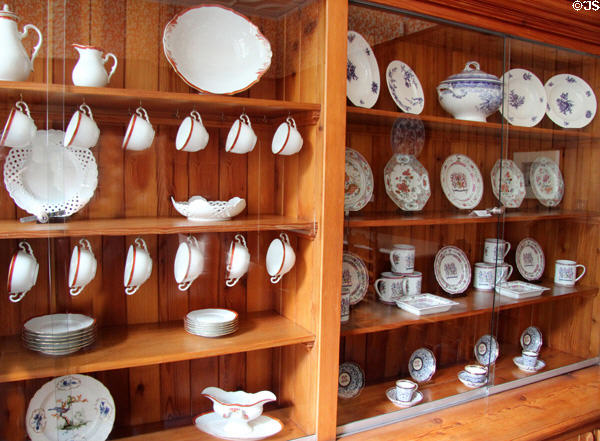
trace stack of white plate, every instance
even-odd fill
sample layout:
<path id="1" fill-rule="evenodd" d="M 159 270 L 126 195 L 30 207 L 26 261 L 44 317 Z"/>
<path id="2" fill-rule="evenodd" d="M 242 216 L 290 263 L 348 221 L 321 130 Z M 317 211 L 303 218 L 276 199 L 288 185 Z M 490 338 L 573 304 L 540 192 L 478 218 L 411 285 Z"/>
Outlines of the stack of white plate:
<path id="1" fill-rule="evenodd" d="M 186 331 L 192 334 L 207 337 L 218 337 L 233 333 L 238 330 L 238 314 L 233 311 L 225 309 L 215 309 L 200 309 L 189 312 L 184 319 L 184 324 Z"/>
<path id="2" fill-rule="evenodd" d="M 24 324 L 22 334 L 22 339 L 25 347 L 34 351 L 50 355 L 63 355 L 70 354 L 89 346 L 95 342 L 96 338 L 96 330 L 95 321 L 93 318 L 80 314 L 70 314 L 53 314 L 36 317 L 31 319 Z"/>

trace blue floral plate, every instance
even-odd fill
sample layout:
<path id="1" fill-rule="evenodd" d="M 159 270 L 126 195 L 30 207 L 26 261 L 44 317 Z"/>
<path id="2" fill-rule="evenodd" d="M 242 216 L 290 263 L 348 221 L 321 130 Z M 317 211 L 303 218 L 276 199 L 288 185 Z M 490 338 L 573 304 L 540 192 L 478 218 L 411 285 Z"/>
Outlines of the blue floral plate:
<path id="1" fill-rule="evenodd" d="M 394 101 L 401 110 L 407 113 L 415 114 L 419 114 L 423 111 L 424 105 L 424 93 L 420 81 L 412 69 L 406 64 L 398 60 L 394 60 L 388 66 L 386 72 L 386 79 L 389 92 Z"/>
<path id="2" fill-rule="evenodd" d="M 499 110 L 507 121 L 511 124 L 517 126 L 533 127 L 541 121 L 546 111 L 547 102 L 547 98 L 545 89 L 539 78 L 529 71 L 524 69 L 512 69 L 503 74 L 501 79 L 503 83 L 504 99 L 503 104 Z"/>
<path id="3" fill-rule="evenodd" d="M 350 30 L 347 35 L 348 42 L 347 51 L 347 96 L 354 105 L 359 107 L 370 108 L 375 104 L 379 96 L 380 90 L 380 75 L 378 65 L 372 49 L 366 40 L 358 33 Z"/>
<path id="4" fill-rule="evenodd" d="M 582 79 L 574 75 L 568 74 L 560 74 L 552 77 L 545 83 L 545 88 L 548 100 L 546 113 L 553 122 L 562 127 L 569 128 L 582 128 L 589 124 L 593 119 L 595 115 L 597 107 L 597 103 L 595 95 L 591 87 Z"/>

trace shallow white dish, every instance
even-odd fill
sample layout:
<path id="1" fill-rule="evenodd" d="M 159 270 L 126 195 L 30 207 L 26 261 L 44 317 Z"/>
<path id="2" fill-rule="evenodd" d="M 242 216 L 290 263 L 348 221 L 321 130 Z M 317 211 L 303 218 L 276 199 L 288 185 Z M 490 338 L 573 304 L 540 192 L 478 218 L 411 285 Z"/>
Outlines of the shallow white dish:
<path id="1" fill-rule="evenodd" d="M 400 308 L 410 313 L 417 315 L 423 315 L 443 312 L 447 311 L 455 305 L 458 305 L 458 303 L 448 299 L 428 293 L 420 294 L 419 295 L 403 297 L 396 301 L 396 305 Z"/>
<path id="2" fill-rule="evenodd" d="M 531 281 L 539 280 L 542 276 L 545 268 L 545 258 L 543 250 L 538 242 L 531 238 L 524 238 L 519 243 L 516 249 L 515 258 L 517 269 L 524 279 Z"/>
<path id="3" fill-rule="evenodd" d="M 424 93 L 420 82 L 417 76 L 411 68 L 406 64 L 398 60 L 394 60 L 388 66 L 386 72 L 386 79 L 389 92 L 397 106 L 404 112 L 415 114 L 419 114 L 423 111 L 424 105 Z"/>
<path id="4" fill-rule="evenodd" d="M 456 207 L 460 209 L 473 209 L 478 205 L 482 198 L 484 185 L 482 176 L 477 166 L 471 159 L 464 155 L 460 154 L 454 154 L 447 157 L 442 166 L 440 176 L 443 191 L 449 201 Z"/>
<path id="5" fill-rule="evenodd" d="M 538 124 L 542 119 L 546 112 L 547 100 L 546 92 L 543 85 L 537 76 L 528 70 L 517 68 L 505 72 L 501 79 L 503 83 L 504 97 L 503 105 L 499 109 L 506 120 L 511 124 L 517 126 L 532 127 Z"/>
<path id="6" fill-rule="evenodd" d="M 479 382 L 473 381 L 469 378 L 468 373 L 465 371 L 460 371 L 458 374 L 458 378 L 466 387 L 473 388 L 478 388 L 483 386 L 487 384 L 487 377 L 483 377 L 483 380 Z"/>
<path id="7" fill-rule="evenodd" d="M 359 33 L 352 31 L 348 31 L 347 62 L 347 96 L 354 105 L 359 107 L 370 108 L 375 104 L 379 96 L 380 90 L 380 75 L 378 65 L 372 49 L 368 43 Z"/>
<path id="8" fill-rule="evenodd" d="M 517 356 L 513 358 L 513 361 L 517 367 L 521 370 L 525 372 L 531 373 L 536 372 L 542 369 L 546 366 L 544 361 L 543 363 L 543 361 L 539 359 L 536 361 L 536 365 L 533 367 L 529 367 L 524 364 L 522 358 L 522 356 Z"/>
<path id="9" fill-rule="evenodd" d="M 345 159 L 345 174 L 344 197 L 344 211 L 359 211 L 371 200 L 374 189 L 374 183 L 372 171 L 366 159 L 358 152 L 350 148 L 346 148 Z"/>
<path id="10" fill-rule="evenodd" d="M 238 319 L 238 314 L 234 311 L 226 309 L 214 308 L 209 308 L 205 309 L 201 309 L 192 311 L 186 315 L 186 319 L 191 322 L 196 323 L 200 325 L 204 324 L 218 326 L 226 325 Z"/>
<path id="11" fill-rule="evenodd" d="M 574 75 L 568 74 L 560 74 L 552 77 L 546 82 L 545 86 L 548 102 L 546 113 L 552 121 L 561 127 L 570 128 L 581 128 L 589 124 L 594 118 L 597 108 L 597 103 L 595 95 L 591 87 L 582 79 Z"/>
<path id="12" fill-rule="evenodd" d="M 93 318 L 80 314 L 67 313 L 65 314 L 52 314 L 35 317 L 27 321 L 23 326 L 24 330 L 30 333 L 39 334 L 43 334 L 52 337 L 59 335 L 70 335 L 85 331 L 94 326 L 95 322 Z"/>
<path id="13" fill-rule="evenodd" d="M 423 400 L 423 395 L 421 391 L 416 391 L 411 401 L 400 401 L 396 399 L 396 389 L 397 388 L 393 387 L 386 390 L 386 397 L 395 405 L 402 408 L 406 408 L 411 407 L 419 403 Z"/>
<path id="14" fill-rule="evenodd" d="M 191 221 L 200 222 L 208 222 L 228 220 L 239 214 L 246 208 L 246 200 L 236 196 L 228 201 L 208 201 L 201 196 L 193 196 L 186 202 L 177 202 L 171 197 L 172 204 L 177 211 Z"/>
<path id="15" fill-rule="evenodd" d="M 549 288 L 521 281 L 512 281 L 508 282 L 503 282 L 496 285 L 495 290 L 501 295 L 516 299 L 523 299 L 540 296 L 545 290 L 549 290 Z"/>
<path id="16" fill-rule="evenodd" d="M 252 432 L 245 434 L 241 434 L 234 436 L 224 429 L 228 421 L 214 412 L 209 412 L 198 416 L 195 420 L 195 425 L 197 429 L 210 435 L 218 438 L 235 441 L 239 440 L 248 441 L 257 441 L 275 435 L 283 429 L 283 423 L 278 419 L 265 415 L 261 415 L 252 421 L 248 423 L 252 429 Z"/>
<path id="17" fill-rule="evenodd" d="M 4 164 L 4 182 L 7 190 L 17 206 L 37 217 L 42 222 L 48 221 L 48 213 L 64 212 L 60 216 L 70 216 L 85 206 L 93 196 L 98 183 L 98 168 L 93 154 L 88 148 L 63 147 L 64 132 L 57 130 L 39 130 L 29 148 L 10 149 Z"/>
<path id="18" fill-rule="evenodd" d="M 339 366 L 338 385 L 338 397 L 347 399 L 349 398 L 353 398 L 359 395 L 365 385 L 365 374 L 361 367 L 357 363 L 351 362 L 344 362 Z"/>
<path id="19" fill-rule="evenodd" d="M 497 341 L 492 335 L 486 334 L 481 337 L 476 343 L 474 347 L 474 353 L 475 357 L 480 365 L 485 366 L 492 364 L 494 364 L 498 357 L 499 353 L 499 346 Z"/>
<path id="20" fill-rule="evenodd" d="M 436 359 L 434 353 L 430 350 L 426 348 L 419 348 L 412 353 L 408 363 L 408 367 L 410 375 L 416 382 L 420 383 L 429 381 L 432 378 L 436 371 Z"/>
<path id="21" fill-rule="evenodd" d="M 471 281 L 471 266 L 467 256 L 462 250 L 454 246 L 445 246 L 437 252 L 434 262 L 434 271 L 437 282 L 444 291 L 451 294 L 458 294 L 464 292 L 468 287 Z"/>
<path id="22" fill-rule="evenodd" d="M 242 15 L 230 9 L 215 5 L 199 5 L 186 10 L 173 17 L 166 25 L 163 35 L 163 47 L 166 58 L 179 76 L 190 86 L 202 92 L 218 94 L 235 94 L 248 88 L 258 81 L 270 66 L 272 55 L 270 43 L 253 23 Z"/>
<path id="23" fill-rule="evenodd" d="M 390 137 L 392 151 L 397 154 L 413 155 L 417 158 L 421 153 L 425 143 L 425 127 L 423 121 L 418 118 L 414 118 L 400 117 L 395 120 L 391 130 Z"/>
<path id="24" fill-rule="evenodd" d="M 523 351 L 539 352 L 542 346 L 543 341 L 541 332 L 536 326 L 530 326 L 524 330 L 520 337 L 520 341 Z"/>
<path id="25" fill-rule="evenodd" d="M 556 163 L 550 159 L 545 157 L 538 157 L 532 163 L 529 171 L 530 183 L 533 192 L 535 196 L 541 204 L 547 207 L 555 207 L 560 203 L 564 194 L 564 181 L 560 169 Z"/>
<path id="26" fill-rule="evenodd" d="M 29 403 L 26 415 L 25 422 L 28 434 L 32 441 L 82 440 L 91 441 L 103 441 L 107 439 L 113 427 L 115 416 L 115 406 L 113 398 L 107 388 L 99 381 L 91 377 L 84 375 L 73 374 L 53 379 L 42 386 L 35 394 Z"/>
<path id="27" fill-rule="evenodd" d="M 422 210 L 431 196 L 431 192 L 428 172 L 422 164 L 412 155 L 395 154 L 388 162 L 384 169 L 384 178 L 386 193 L 395 204 L 403 211 L 418 211 Z"/>
<path id="28" fill-rule="evenodd" d="M 369 280 L 368 271 L 366 266 L 360 257 L 350 252 L 344 252 L 343 255 L 342 278 L 342 289 L 350 293 L 350 305 L 355 305 L 361 301 L 366 296 L 369 284 Z"/>
<path id="29" fill-rule="evenodd" d="M 492 191 L 501 204 L 508 208 L 519 208 L 526 194 L 524 175 L 514 161 L 506 159 L 498 159 L 494 165 L 491 172 Z"/>

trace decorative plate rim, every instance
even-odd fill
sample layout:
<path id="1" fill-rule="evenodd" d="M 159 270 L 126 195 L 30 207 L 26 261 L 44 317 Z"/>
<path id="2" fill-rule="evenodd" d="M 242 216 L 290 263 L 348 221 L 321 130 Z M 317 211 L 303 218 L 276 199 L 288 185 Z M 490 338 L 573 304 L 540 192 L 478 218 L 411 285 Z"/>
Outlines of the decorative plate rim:
<path id="1" fill-rule="evenodd" d="M 582 128 L 588 125 L 594 119 L 597 109 L 597 100 L 593 90 L 585 80 L 573 74 L 558 74 L 553 76 L 546 82 L 544 86 L 548 100 L 546 111 L 546 113 L 551 120 L 560 127 L 567 128 Z M 550 100 L 551 92 L 558 85 L 554 84 L 558 82 L 558 81 L 570 83 L 575 83 L 579 81 L 590 90 L 583 95 L 588 96 L 591 106 L 589 110 L 590 116 L 585 115 L 585 118 L 577 120 L 567 119 L 555 112 L 555 106 L 551 104 Z"/>
<path id="2" fill-rule="evenodd" d="M 378 100 L 381 88 L 381 82 L 378 64 L 371 47 L 365 38 L 359 33 L 350 29 L 347 34 L 348 41 L 347 56 L 347 98 L 357 107 L 372 108 Z M 349 87 L 352 82 L 348 77 L 350 74 L 350 61 L 349 57 L 352 43 L 358 38 L 357 41 L 363 43 L 363 48 L 358 52 L 364 52 L 368 60 L 368 62 L 372 85 L 376 85 L 377 90 L 374 94 L 376 99 L 365 102 L 364 98 L 368 96 L 368 94 L 359 94 L 351 93 L 351 88 Z M 363 104 L 359 103 L 363 99 Z"/>
<path id="3" fill-rule="evenodd" d="M 422 86 L 418 77 L 412 68 L 407 64 L 399 60 L 393 60 L 388 65 L 386 69 L 386 81 L 389 93 L 397 106 L 404 112 L 417 115 L 422 113 L 424 106 L 424 94 Z M 408 98 L 420 98 L 421 102 L 413 107 L 407 106 L 401 101 L 393 89 L 395 87 L 392 83 L 396 81 L 393 77 L 393 73 L 389 70 L 396 68 L 391 65 L 397 65 L 401 68 L 404 67 L 412 77 L 414 81 L 411 87 L 400 88 L 403 90 L 411 90 L 415 92 L 414 96 Z"/>
<path id="4" fill-rule="evenodd" d="M 447 199 L 451 204 L 460 209 L 473 209 L 480 203 L 483 196 L 484 186 L 483 178 L 479 169 L 475 163 L 467 156 L 463 154 L 450 154 L 444 161 L 441 168 L 440 178 L 442 189 Z M 454 192 L 448 187 L 447 176 L 449 168 L 458 162 L 465 167 L 474 181 L 475 190 L 466 189 L 471 194 L 465 202 L 458 201 L 454 196 Z"/>
<path id="5" fill-rule="evenodd" d="M 524 175 L 520 169 L 513 160 L 507 159 L 498 159 L 492 168 L 490 176 L 493 194 L 499 202 L 508 208 L 518 208 L 522 203 L 526 195 Z M 508 171 L 518 182 L 518 194 L 514 197 L 502 198 L 508 200 L 500 200 L 499 187 L 498 182 L 502 180 L 497 179 L 500 168 L 500 164 L 502 164 L 502 172 Z"/>
<path id="6" fill-rule="evenodd" d="M 541 156 L 536 158 L 531 165 L 529 171 L 531 188 L 537 200 L 543 205 L 551 208 L 559 205 L 564 195 L 564 180 L 558 164 L 549 158 Z M 534 176 L 539 167 L 545 167 L 551 169 L 550 171 L 555 175 L 557 182 L 557 186 L 555 186 L 553 193 L 554 197 L 549 198 L 544 196 L 538 187 Z"/>
<path id="7" fill-rule="evenodd" d="M 540 244 L 534 239 L 530 237 L 525 237 L 527 238 L 522 239 L 517 246 L 515 253 L 515 261 L 517 268 L 519 272 L 526 280 L 531 281 L 535 281 L 541 279 L 545 268 L 545 256 L 542 248 Z M 535 250 L 538 257 L 541 255 L 541 261 L 540 263 L 541 267 L 540 271 L 535 273 L 527 271 L 522 265 L 521 256 L 526 246 L 529 246 Z"/>
<path id="8" fill-rule="evenodd" d="M 418 383 L 423 383 L 428 382 L 432 378 L 435 373 L 437 369 L 437 361 L 434 353 L 429 349 L 425 347 L 422 347 L 415 350 L 411 355 L 409 359 L 408 365 L 410 377 Z M 414 359 L 417 357 L 420 351 L 425 353 L 432 359 L 433 363 L 433 368 L 424 379 L 420 380 L 414 376 L 412 367 Z"/>
<path id="9" fill-rule="evenodd" d="M 470 263 L 467 254 L 461 249 L 453 245 L 449 245 L 441 248 L 436 254 L 434 262 L 434 273 L 436 280 L 441 288 L 446 292 L 450 294 L 459 294 L 467 290 L 470 284 L 472 276 Z M 445 280 L 445 279 L 440 272 L 441 268 L 440 267 L 442 259 L 446 256 L 443 255 L 450 252 L 454 252 L 458 260 L 462 262 L 463 268 L 466 269 L 465 273 L 466 275 L 465 282 L 454 289 L 448 287 L 450 286 Z"/>
<path id="10" fill-rule="evenodd" d="M 368 288 L 369 284 L 369 279 L 368 270 L 363 260 L 357 255 L 346 250 L 343 254 L 343 265 L 347 263 L 348 264 L 355 268 L 357 272 L 362 272 L 364 276 L 364 283 L 356 287 L 350 291 L 350 299 L 349 297 L 350 305 L 352 306 L 357 304 L 364 299 L 367 293 Z"/>
<path id="11" fill-rule="evenodd" d="M 527 83 L 519 79 L 519 84 L 528 84 L 538 90 L 533 91 L 537 92 L 538 106 L 537 112 L 527 118 L 518 118 L 512 115 L 506 115 L 503 111 L 504 105 L 500 106 L 499 111 L 503 116 L 511 125 L 525 127 L 533 127 L 540 123 L 546 113 L 547 105 L 547 97 L 545 88 L 543 84 L 535 74 L 528 70 L 520 68 L 514 68 L 505 72 L 500 79 L 503 85 L 503 102 L 511 101 L 509 95 L 510 75 L 517 73 L 522 77 L 529 74 L 530 78 L 525 81 L 534 80 L 530 83 Z M 508 82 L 506 80 L 506 75 L 509 75 Z"/>
<path id="12" fill-rule="evenodd" d="M 372 170 L 368 162 L 361 153 L 351 148 L 347 147 L 345 151 L 345 165 L 349 161 L 354 163 L 356 168 L 367 183 L 366 188 L 359 188 L 361 197 L 355 198 L 354 202 L 350 201 L 347 201 L 346 195 L 344 195 L 344 211 L 359 211 L 366 206 L 373 196 L 374 188 L 374 180 Z M 347 176 L 346 171 L 345 174 Z"/>

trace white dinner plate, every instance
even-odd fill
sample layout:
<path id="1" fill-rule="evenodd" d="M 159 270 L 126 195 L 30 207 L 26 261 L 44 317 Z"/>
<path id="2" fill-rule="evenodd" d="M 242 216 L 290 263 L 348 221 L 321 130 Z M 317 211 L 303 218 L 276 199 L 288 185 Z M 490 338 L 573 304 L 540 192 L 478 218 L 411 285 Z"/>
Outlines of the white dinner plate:
<path id="1" fill-rule="evenodd" d="M 380 90 L 380 75 L 378 65 L 372 49 L 366 40 L 359 33 L 352 31 L 348 31 L 347 64 L 347 96 L 354 105 L 359 107 L 370 108 L 375 104 L 379 96 Z"/>
<path id="2" fill-rule="evenodd" d="M 537 76 L 528 70 L 516 68 L 505 72 L 501 79 L 503 83 L 504 97 L 503 105 L 499 109 L 506 120 L 512 125 L 530 127 L 537 125 L 542 119 L 546 111 L 547 103 L 546 91 L 543 85 Z"/>
<path id="3" fill-rule="evenodd" d="M 424 105 L 424 93 L 420 82 L 417 76 L 411 68 L 406 64 L 398 60 L 394 60 L 388 66 L 386 72 L 386 78 L 388 89 L 392 98 L 396 104 L 402 111 L 413 114 L 419 114 L 423 111 Z"/>
<path id="4" fill-rule="evenodd" d="M 81 314 L 65 313 L 67 314 L 52 314 L 35 317 L 27 321 L 23 326 L 25 331 L 35 334 L 43 334 L 44 336 L 53 337 L 77 334 L 86 331 L 94 325 L 96 321 L 92 318 Z"/>
<path id="5" fill-rule="evenodd" d="M 508 208 L 519 208 L 526 194 L 524 175 L 514 161 L 507 159 L 498 159 L 494 165 L 491 172 L 491 178 L 492 190 L 495 197 L 499 200 L 501 204 Z"/>
<path id="6" fill-rule="evenodd" d="M 520 241 L 516 249 L 515 256 L 516 265 L 519 272 L 526 280 L 533 281 L 541 279 L 545 268 L 545 258 L 544 253 L 539 243 L 535 240 L 531 238 L 525 238 Z"/>
<path id="7" fill-rule="evenodd" d="M 530 183 L 533 192 L 535 196 L 541 204 L 547 207 L 555 207 L 560 203 L 564 194 L 564 183 L 561 171 L 557 164 L 547 157 L 538 157 L 532 163 L 529 171 Z"/>
<path id="8" fill-rule="evenodd" d="M 345 159 L 345 175 L 344 198 L 344 211 L 359 211 L 371 200 L 374 189 L 374 183 L 372 171 L 366 159 L 358 152 L 350 148 L 346 148 Z"/>
<path id="9" fill-rule="evenodd" d="M 483 178 L 477 166 L 471 159 L 464 155 L 460 154 L 452 154 L 443 163 L 440 176 L 442 188 L 448 200 L 455 206 L 460 209 L 472 209 L 476 207 L 481 200 L 483 193 Z"/>
<path id="10" fill-rule="evenodd" d="M 439 250 L 435 257 L 434 266 L 434 272 L 437 282 L 444 291 L 451 294 L 458 294 L 466 291 L 471 281 L 471 266 L 468 257 L 460 248 L 453 246 L 445 246 Z"/>
<path id="11" fill-rule="evenodd" d="M 562 127 L 569 128 L 580 128 L 589 124 L 594 118 L 597 108 L 597 103 L 595 95 L 591 87 L 582 79 L 574 75 L 568 74 L 560 74 L 552 77 L 546 82 L 545 86 L 548 102 L 546 113 L 553 122 Z"/>

